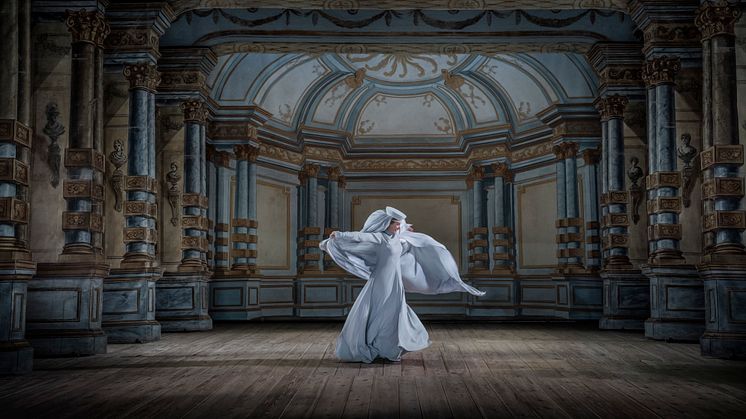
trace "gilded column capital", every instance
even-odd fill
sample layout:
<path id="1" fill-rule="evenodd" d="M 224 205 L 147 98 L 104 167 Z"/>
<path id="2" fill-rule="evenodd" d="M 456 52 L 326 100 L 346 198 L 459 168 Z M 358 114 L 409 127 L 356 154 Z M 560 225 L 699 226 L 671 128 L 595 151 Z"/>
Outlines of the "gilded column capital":
<path id="1" fill-rule="evenodd" d="M 298 174 L 298 178 L 301 186 L 303 186 L 308 178 L 308 174 L 305 169 L 305 167 L 303 167 L 299 170 Z"/>
<path id="2" fill-rule="evenodd" d="M 485 168 L 483 166 L 479 166 L 475 165 L 474 167 L 473 165 L 470 173 L 473 181 L 481 181 L 484 177 L 485 172 Z"/>
<path id="3" fill-rule="evenodd" d="M 599 100 L 599 108 L 602 120 L 607 120 L 613 118 L 623 118 L 625 109 L 630 100 L 626 97 L 621 95 L 616 94 L 614 95 L 607 96 Z"/>
<path id="4" fill-rule="evenodd" d="M 205 105 L 203 101 L 199 100 L 189 100 L 181 103 L 180 107 L 183 112 L 185 122 L 192 122 L 200 124 L 205 124 L 207 119 L 208 112 Z"/>
<path id="5" fill-rule="evenodd" d="M 647 87 L 670 83 L 675 83 L 675 76 L 681 68 L 680 58 L 676 57 L 661 56 L 646 61 L 643 65 L 643 79 Z"/>
<path id="6" fill-rule="evenodd" d="M 569 158 L 573 158 L 577 155 L 578 147 L 577 143 L 571 142 L 564 142 L 554 146 L 552 150 L 558 160 L 561 160 Z"/>
<path id="7" fill-rule="evenodd" d="M 304 169 L 303 169 L 306 173 L 308 177 L 317 177 L 319 173 L 320 169 L 320 167 L 318 164 L 308 163 L 304 165 Z"/>
<path id="8" fill-rule="evenodd" d="M 726 35 L 735 36 L 735 31 L 734 24 L 740 18 L 741 12 L 738 7 L 723 0 L 716 3 L 704 3 L 699 9 L 694 22 L 702 34 L 702 41 L 718 35 Z"/>
<path id="9" fill-rule="evenodd" d="M 328 174 L 329 180 L 335 181 L 339 181 L 339 179 L 341 175 L 341 168 L 338 166 L 333 166 L 328 169 Z"/>
<path id="10" fill-rule="evenodd" d="M 256 162 L 260 154 L 260 149 L 259 147 L 255 147 L 249 146 L 248 156 L 248 160 L 251 162 Z"/>
<path id="11" fill-rule="evenodd" d="M 344 189 L 345 189 L 347 185 L 346 178 L 344 175 L 340 175 L 338 179 L 338 182 L 339 188 Z"/>
<path id="12" fill-rule="evenodd" d="M 247 127 L 247 136 L 249 140 L 255 140 L 255 142 L 258 138 L 258 129 L 255 125 L 248 124 Z"/>
<path id="13" fill-rule="evenodd" d="M 207 144 L 206 147 L 206 160 L 214 163 L 216 159 L 217 156 L 217 152 L 214 145 L 212 144 Z"/>
<path id="14" fill-rule="evenodd" d="M 600 162 L 601 153 L 599 149 L 585 149 L 582 154 L 584 161 L 586 165 L 594 165 Z"/>
<path id="15" fill-rule="evenodd" d="M 504 182 L 511 182 L 513 175 L 508 164 L 501 162 L 491 164 L 495 177 L 502 177 Z"/>
<path id="16" fill-rule="evenodd" d="M 248 160 L 250 159 L 251 147 L 247 144 L 242 144 L 240 145 L 234 145 L 233 149 L 235 156 L 236 160 Z"/>
<path id="17" fill-rule="evenodd" d="M 92 43 L 103 48 L 104 41 L 111 31 L 109 24 L 107 23 L 103 14 L 97 11 L 91 11 L 81 10 L 79 11 L 67 11 L 66 16 L 66 24 L 70 33 L 72 34 L 73 42 L 83 42 Z"/>
<path id="18" fill-rule="evenodd" d="M 144 89 L 155 93 L 157 87 L 160 82 L 160 74 L 157 70 L 156 66 L 148 63 L 137 63 L 133 64 L 125 65 L 123 71 L 123 75 L 127 78 L 130 83 L 130 89 Z"/>
<path id="19" fill-rule="evenodd" d="M 230 161 L 232 160 L 233 156 L 231 153 L 223 151 L 216 151 L 215 156 L 215 163 L 220 166 L 228 168 L 230 167 Z"/>

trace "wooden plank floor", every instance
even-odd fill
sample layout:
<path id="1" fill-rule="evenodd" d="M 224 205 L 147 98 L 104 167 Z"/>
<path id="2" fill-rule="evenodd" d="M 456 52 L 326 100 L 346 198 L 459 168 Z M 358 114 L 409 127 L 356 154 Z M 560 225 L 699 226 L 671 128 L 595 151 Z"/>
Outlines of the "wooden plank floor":
<path id="1" fill-rule="evenodd" d="M 35 371 L 29 376 L 0 378 L 0 416 L 5 417 L 130 417 L 253 417 L 396 418 L 559 417 L 563 418 L 744 417 L 746 410 L 746 363 L 702 358 L 697 344 L 673 344 L 646 340 L 638 333 L 598 331 L 592 324 L 490 323 L 427 323 L 433 345 L 425 351 L 407 354 L 400 363 L 378 362 L 373 364 L 341 363 L 334 359 L 334 342 L 342 323 L 269 323 L 218 324 L 212 332 L 165 334 L 161 341 L 148 344 L 110 345 L 108 354 L 91 357 L 35 360 Z"/>

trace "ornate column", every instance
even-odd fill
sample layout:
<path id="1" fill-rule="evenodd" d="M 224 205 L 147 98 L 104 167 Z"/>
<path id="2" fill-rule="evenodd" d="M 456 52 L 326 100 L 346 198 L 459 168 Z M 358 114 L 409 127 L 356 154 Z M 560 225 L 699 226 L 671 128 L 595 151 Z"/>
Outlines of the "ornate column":
<path id="1" fill-rule="evenodd" d="M 578 147 L 577 143 L 571 142 L 563 143 L 564 148 L 565 170 L 566 214 L 566 235 L 564 239 L 567 247 L 566 252 L 566 263 L 568 269 L 578 271 L 583 269 L 582 261 L 583 251 L 581 247 L 583 240 L 580 230 L 582 227 L 582 221 L 579 211 L 578 184 L 577 177 L 577 157 Z"/>
<path id="2" fill-rule="evenodd" d="M 627 211 L 628 195 L 625 186 L 625 177 L 624 162 L 625 158 L 624 141 L 624 112 L 629 100 L 624 96 L 615 94 L 604 97 L 599 101 L 605 137 L 603 154 L 606 166 L 604 183 L 607 191 L 603 197 L 603 202 L 607 205 L 603 223 L 607 231 L 604 248 L 606 253 L 601 276 L 604 282 L 604 298 L 603 315 L 599 322 L 600 329 L 643 329 L 643 323 L 649 312 L 649 282 L 639 271 L 633 268 L 628 256 L 628 236 L 629 216 Z"/>
<path id="3" fill-rule="evenodd" d="M 207 257 L 208 269 L 214 272 L 215 266 L 215 225 L 217 205 L 217 172 L 216 163 L 217 153 L 213 145 L 209 144 L 207 146 L 207 194 L 208 198 L 207 215 L 208 230 L 207 233 L 208 246 Z"/>
<path id="4" fill-rule="evenodd" d="M 247 260 L 248 272 L 250 275 L 257 274 L 257 249 L 258 235 L 257 231 L 258 227 L 257 212 L 257 160 L 259 155 L 260 147 L 249 147 L 248 164 L 248 221 L 247 252 L 246 256 Z"/>
<path id="5" fill-rule="evenodd" d="M 161 324 L 163 331 L 200 331 L 212 329 L 212 319 L 208 313 L 208 284 L 211 274 L 207 265 L 207 253 L 208 243 L 207 236 L 208 224 L 206 214 L 208 204 L 206 166 L 206 133 L 205 128 L 208 112 L 204 102 L 195 99 L 182 102 L 181 106 L 184 116 L 184 175 L 182 203 L 182 226 L 183 230 L 181 239 L 182 261 L 176 272 L 165 272 L 162 279 L 157 283 L 156 318 Z"/>
<path id="6" fill-rule="evenodd" d="M 341 175 L 341 168 L 338 166 L 328 168 L 328 175 L 329 187 L 327 191 L 328 195 L 328 226 L 324 232 L 324 238 L 328 238 L 332 231 L 340 230 L 340 193 L 339 182 Z M 341 268 L 337 266 L 328 254 L 324 253 L 324 271 L 337 272 L 342 272 Z"/>
<path id="7" fill-rule="evenodd" d="M 643 78 L 648 88 L 648 119 L 655 122 L 647 124 L 655 140 L 649 143 L 649 174 L 646 178 L 648 193 L 647 212 L 652 215 L 648 229 L 649 246 L 652 251 L 647 265 L 642 266 L 643 274 L 650 279 L 650 316 L 645 322 L 645 336 L 653 339 L 668 340 L 697 340 L 704 330 L 703 313 L 704 304 L 701 280 L 693 266 L 687 265 L 679 249 L 679 242 L 681 238 L 681 226 L 678 222 L 678 215 L 681 211 L 682 201 L 678 191 L 681 186 L 681 175 L 676 168 L 674 78 L 680 67 L 679 57 L 657 56 L 646 61 L 643 68 Z"/>
<path id="8" fill-rule="evenodd" d="M 306 196 L 306 222 L 302 230 L 303 239 L 300 246 L 304 249 L 302 256 L 302 272 L 305 274 L 318 272 L 320 269 L 319 264 L 321 256 L 319 247 L 318 247 L 321 237 L 321 229 L 318 222 L 318 177 L 320 166 L 315 164 L 308 163 L 304 165 L 303 170 L 307 185 L 304 191 Z"/>
<path id="9" fill-rule="evenodd" d="M 743 145 L 739 143 L 737 110 L 736 61 L 734 25 L 741 13 L 737 5 L 722 1 L 717 3 L 704 3 L 700 9 L 695 21 L 702 34 L 703 58 L 703 135 L 704 149 L 701 154 L 701 163 L 703 175 L 702 194 L 704 202 L 703 231 L 705 246 L 701 264 L 698 268 L 704 281 L 705 293 L 705 333 L 700 339 L 702 354 L 724 358 L 746 358 L 746 324 L 742 321 L 746 315 L 746 307 L 743 303 L 746 287 L 746 254 L 741 234 L 746 227 L 746 215 L 739 203 L 744 195 L 744 181 L 738 172 L 744 162 Z"/>
<path id="10" fill-rule="evenodd" d="M 124 238 L 126 252 L 119 268 L 113 268 L 104 282 L 103 302 L 104 306 L 103 325 L 110 343 L 138 343 L 160 340 L 162 326 L 155 319 L 156 282 L 161 278 L 162 270 L 158 265 L 155 248 L 157 240 L 157 186 L 155 166 L 155 111 L 154 107 L 155 93 L 160 77 L 154 65 L 143 62 L 124 66 L 123 73 L 130 83 L 129 102 L 128 169 L 125 180 L 126 198 L 123 206 L 125 215 Z"/>
<path id="11" fill-rule="evenodd" d="M 0 375 L 31 373 L 33 361 L 33 350 L 26 338 L 26 322 L 28 282 L 37 269 L 32 259 L 25 233 L 30 210 L 26 191 L 30 175 L 28 156 L 32 135 L 29 126 L 30 86 L 24 77 L 31 75 L 28 70 L 30 50 L 26 37 L 30 31 L 30 0 L 16 2 L 7 1 L 0 4 L 0 43 L 5 56 L 0 64 L 0 84 L 3 88 L 3 99 L 0 107 Z M 26 69 L 26 74 L 19 74 L 19 68 Z"/>
<path id="12" fill-rule="evenodd" d="M 583 172 L 584 180 L 586 185 L 585 190 L 584 210 L 585 214 L 585 252 L 586 268 L 593 273 L 599 271 L 602 262 L 599 214 L 599 208 L 598 203 L 600 199 L 598 193 L 598 182 L 599 174 L 598 166 L 601 159 L 601 152 L 597 149 L 585 149 L 582 153 L 584 163 Z"/>
<path id="13" fill-rule="evenodd" d="M 566 204 L 566 193 L 565 189 L 566 185 L 565 179 L 566 175 L 566 171 L 564 155 L 564 148 L 560 145 L 553 146 L 553 151 L 557 160 L 555 164 L 556 178 L 556 210 L 557 212 L 555 225 L 557 229 L 556 242 L 557 240 L 557 272 L 563 272 L 567 264 L 566 251 L 567 245 L 564 239 L 566 232 L 567 209 Z"/>
<path id="14" fill-rule="evenodd" d="M 232 237 L 233 247 L 232 251 L 233 261 L 232 270 L 244 272 L 248 270 L 247 254 L 248 244 L 248 215 L 249 189 L 248 185 L 249 181 L 249 163 L 250 145 L 237 145 L 233 147 L 236 160 L 236 189 L 235 198 L 234 217 L 232 221 L 233 231 Z"/>
<path id="15" fill-rule="evenodd" d="M 202 172 L 205 167 L 203 160 L 203 149 L 205 149 L 203 131 L 206 120 L 206 109 L 202 101 L 191 100 L 182 103 L 181 108 L 184 113 L 184 185 L 182 225 L 183 229 L 182 244 L 182 260 L 179 270 L 184 272 L 191 271 L 204 271 L 206 266 L 207 237 L 206 239 L 207 221 L 203 214 L 207 207 L 208 202 L 205 189 L 206 185 L 205 177 Z"/>
<path id="16" fill-rule="evenodd" d="M 215 251 L 215 271 L 221 275 L 230 269 L 229 250 L 230 228 L 230 211 L 231 193 L 230 189 L 231 183 L 231 163 L 232 157 L 229 152 L 221 151 L 216 153 L 216 158 L 215 162 L 217 167 L 216 176 L 217 180 L 216 195 Z"/>
<path id="17" fill-rule="evenodd" d="M 105 263 L 100 241 L 103 224 L 102 212 L 104 158 L 102 150 L 101 130 L 97 130 L 96 89 L 101 72 L 97 70 L 96 52 L 109 32 L 109 27 L 100 11 L 68 12 L 66 23 L 72 35 L 69 144 L 65 152 L 65 163 L 67 174 L 63 187 L 67 211 L 63 212 L 63 229 L 65 233 L 65 243 L 58 263 L 39 264 L 37 274 L 28 287 L 28 337 L 38 356 L 87 355 L 106 352 L 106 337 L 102 329 L 102 301 L 103 281 L 110 269 Z M 72 311 L 50 311 L 47 307 L 78 307 Z"/>
<path id="18" fill-rule="evenodd" d="M 494 225 L 493 227 L 494 265 L 493 273 L 510 274 L 514 273 L 513 256 L 513 234 L 506 211 L 509 193 L 509 187 L 507 184 L 512 183 L 512 173 L 507 163 L 494 163 L 492 166 L 494 177 Z"/>
<path id="19" fill-rule="evenodd" d="M 469 273 L 485 273 L 489 270 L 488 233 L 483 210 L 484 190 L 482 183 L 485 171 L 483 166 L 473 166 L 468 181 L 472 190 L 472 207 L 473 211 L 472 228 L 468 235 L 469 241 L 470 254 Z"/>

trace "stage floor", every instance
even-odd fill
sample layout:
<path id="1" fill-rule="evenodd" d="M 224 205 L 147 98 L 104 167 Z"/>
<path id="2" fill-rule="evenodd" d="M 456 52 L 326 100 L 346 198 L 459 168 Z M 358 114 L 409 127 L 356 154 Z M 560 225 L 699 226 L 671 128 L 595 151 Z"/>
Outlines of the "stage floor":
<path id="1" fill-rule="evenodd" d="M 418 418 L 567 417 L 571 418 L 740 417 L 746 412 L 746 362 L 725 361 L 700 357 L 698 344 L 675 344 L 645 340 L 641 333 L 598 331 L 592 324 L 552 323 L 426 323 L 434 345 L 422 352 L 406 354 L 400 363 L 380 362 L 372 364 L 340 363 L 333 357 L 334 343 L 342 323 L 265 323 L 219 324 L 210 332 L 164 334 L 161 341 L 147 344 L 110 345 L 108 354 L 91 357 L 58 359 L 36 359 L 32 375 L 0 378 L 0 416 L 5 417 L 131 417 L 345 417 Z"/>

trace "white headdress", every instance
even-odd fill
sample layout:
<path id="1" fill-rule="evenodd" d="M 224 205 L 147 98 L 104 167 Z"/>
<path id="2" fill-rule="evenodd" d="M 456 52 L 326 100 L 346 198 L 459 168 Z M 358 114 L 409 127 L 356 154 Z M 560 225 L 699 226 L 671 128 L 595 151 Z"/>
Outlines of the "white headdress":
<path id="1" fill-rule="evenodd" d="M 361 231 L 369 233 L 382 232 L 386 230 L 390 224 L 392 219 L 395 219 L 403 223 L 406 218 L 406 214 L 393 207 L 386 207 L 386 210 L 376 210 L 367 219 Z"/>

